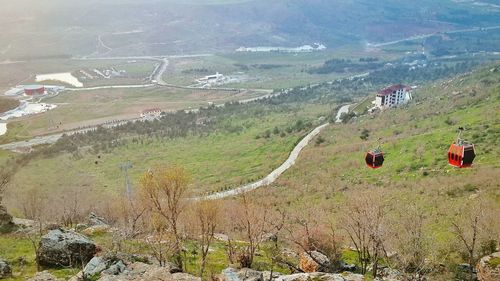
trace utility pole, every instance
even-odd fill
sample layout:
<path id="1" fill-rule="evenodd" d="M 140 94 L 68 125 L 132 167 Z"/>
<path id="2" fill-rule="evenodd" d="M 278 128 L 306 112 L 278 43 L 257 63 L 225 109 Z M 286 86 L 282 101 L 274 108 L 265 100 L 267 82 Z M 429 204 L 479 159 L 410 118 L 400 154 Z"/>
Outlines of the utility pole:
<path id="1" fill-rule="evenodd" d="M 125 180 L 125 186 L 127 198 L 130 200 L 131 199 L 132 191 L 132 186 L 129 178 L 128 171 L 128 170 L 134 166 L 132 164 L 129 160 L 128 162 L 124 163 L 121 164 L 121 169 L 124 174 Z"/>

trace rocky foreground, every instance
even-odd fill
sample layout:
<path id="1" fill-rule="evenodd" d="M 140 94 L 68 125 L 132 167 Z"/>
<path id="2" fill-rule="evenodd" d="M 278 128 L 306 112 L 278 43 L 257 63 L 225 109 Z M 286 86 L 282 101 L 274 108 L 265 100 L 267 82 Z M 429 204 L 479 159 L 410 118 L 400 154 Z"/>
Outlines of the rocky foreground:
<path id="1" fill-rule="evenodd" d="M 44 268 L 57 268 L 64 267 L 83 268 L 79 273 L 68 280 L 73 281 L 86 281 L 90 280 L 111 281 L 141 281 L 146 280 L 201 281 L 201 278 L 182 272 L 181 269 L 170 263 L 160 267 L 152 257 L 104 251 L 85 235 L 75 231 L 56 228 L 48 231 L 40 240 L 38 251 L 38 262 Z M 354 273 L 356 266 L 343 264 L 340 269 L 343 273 L 331 273 L 321 272 L 328 270 L 330 261 L 321 252 L 314 252 L 297 255 L 300 259 L 298 268 L 305 272 L 287 275 L 268 271 L 258 271 L 246 268 L 241 269 L 228 267 L 219 274 L 212 277 L 213 280 L 226 281 L 266 281 L 270 280 L 285 281 L 359 281 L 366 280 L 363 275 Z M 477 267 L 477 279 L 483 281 L 500 280 L 500 251 L 480 260 Z M 91 233 L 97 229 L 108 229 L 107 224 L 95 216 L 91 216 L 88 224 L 79 227 L 83 233 Z M 375 280 L 396 281 L 405 280 L 397 271 L 386 268 L 381 269 L 383 277 Z M 55 277 L 47 271 L 41 271 L 34 276 L 28 281 L 57 281 L 62 280 Z M 12 270 L 8 263 L 0 257 L 0 279 L 12 277 Z M 12 223 L 12 217 L 4 217 L 7 225 Z"/>

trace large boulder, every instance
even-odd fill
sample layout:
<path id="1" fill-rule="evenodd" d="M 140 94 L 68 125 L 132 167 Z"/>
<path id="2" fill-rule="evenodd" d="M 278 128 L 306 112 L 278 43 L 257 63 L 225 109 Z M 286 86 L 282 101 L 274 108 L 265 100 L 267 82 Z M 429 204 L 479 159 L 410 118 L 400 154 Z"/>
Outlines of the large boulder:
<path id="1" fill-rule="evenodd" d="M 7 278 L 11 276 L 12 275 L 12 271 L 10 265 L 4 260 L 0 258 L 0 279 Z"/>
<path id="2" fill-rule="evenodd" d="M 300 255 L 299 268 L 303 271 L 307 273 L 316 272 L 326 272 L 330 271 L 331 266 L 331 262 L 327 256 L 317 251 L 312 251 L 310 252 L 304 252 Z"/>
<path id="3" fill-rule="evenodd" d="M 170 273 L 169 268 L 155 265 L 151 265 L 139 262 L 135 262 L 137 263 L 130 264 L 122 273 L 117 275 L 113 275 L 109 274 L 104 271 L 101 273 L 101 277 L 97 280 L 102 281 L 141 281 L 145 280 L 166 281 L 200 281 L 202 280 L 198 277 L 184 273 Z"/>
<path id="4" fill-rule="evenodd" d="M 67 231 L 60 229 L 51 230 L 51 231 L 42 237 L 39 245 L 38 258 L 40 265 L 48 267 L 76 267 L 84 265 L 94 257 L 97 249 L 96 245 L 87 237 L 72 231 Z"/>
<path id="5" fill-rule="evenodd" d="M 477 267 L 477 274 L 478 280 L 483 281 L 489 281 L 500 280 L 500 252 L 497 252 L 490 255 L 484 257 L 479 260 Z"/>
<path id="6" fill-rule="evenodd" d="M 40 272 L 36 273 L 36 275 L 26 281 L 62 281 L 62 280 L 55 277 L 55 276 L 51 274 L 47 271 L 42 271 L 44 272 Z"/>

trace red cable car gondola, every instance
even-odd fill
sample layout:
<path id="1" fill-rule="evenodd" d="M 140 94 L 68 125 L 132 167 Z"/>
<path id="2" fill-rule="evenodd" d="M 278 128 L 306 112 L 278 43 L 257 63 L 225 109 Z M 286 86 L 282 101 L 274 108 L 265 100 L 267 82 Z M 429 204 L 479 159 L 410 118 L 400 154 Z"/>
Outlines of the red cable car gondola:
<path id="1" fill-rule="evenodd" d="M 452 166 L 460 168 L 464 168 L 471 167 L 473 163 L 475 156 L 476 156 L 475 151 L 474 144 L 468 142 L 460 138 L 461 134 L 464 129 L 460 126 L 458 136 L 456 141 L 452 143 L 448 151 L 448 163 Z"/>
<path id="2" fill-rule="evenodd" d="M 384 158 L 384 154 L 381 150 L 380 148 L 380 144 L 379 142 L 379 146 L 375 149 L 368 152 L 367 153 L 365 157 L 365 161 L 368 167 L 375 169 L 379 168 L 383 166 Z"/>

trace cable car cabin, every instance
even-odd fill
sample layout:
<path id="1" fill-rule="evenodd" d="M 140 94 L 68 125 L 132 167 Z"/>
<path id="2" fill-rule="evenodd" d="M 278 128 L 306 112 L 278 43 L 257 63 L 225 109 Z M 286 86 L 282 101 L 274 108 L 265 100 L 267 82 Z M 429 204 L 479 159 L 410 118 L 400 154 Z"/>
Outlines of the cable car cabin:
<path id="1" fill-rule="evenodd" d="M 366 154 L 365 161 L 368 167 L 375 169 L 382 167 L 384 160 L 383 152 L 379 150 L 375 150 L 371 151 Z"/>
<path id="2" fill-rule="evenodd" d="M 475 157 L 475 152 L 474 145 L 469 143 L 463 143 L 455 144 L 457 143 L 452 143 L 449 149 L 448 154 L 448 161 L 450 165 L 455 167 L 462 168 L 466 168 L 471 166 Z"/>

